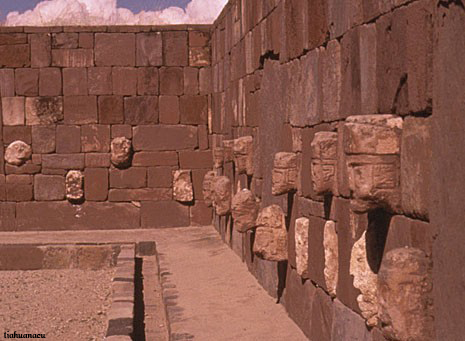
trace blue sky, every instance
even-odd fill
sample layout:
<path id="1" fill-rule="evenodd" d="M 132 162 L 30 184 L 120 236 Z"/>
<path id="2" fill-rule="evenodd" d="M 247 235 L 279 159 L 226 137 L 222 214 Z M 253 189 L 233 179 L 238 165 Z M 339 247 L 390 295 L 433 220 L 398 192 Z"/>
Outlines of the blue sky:
<path id="1" fill-rule="evenodd" d="M 131 9 L 133 12 L 137 13 L 143 10 L 157 10 L 165 8 L 170 6 L 174 6 L 185 7 L 190 0 L 117 0 L 118 4 L 118 7 L 123 7 Z M 0 20 L 3 20 L 10 11 L 16 11 L 23 12 L 29 9 L 34 8 L 37 4 L 44 0 L 0 0 Z"/>

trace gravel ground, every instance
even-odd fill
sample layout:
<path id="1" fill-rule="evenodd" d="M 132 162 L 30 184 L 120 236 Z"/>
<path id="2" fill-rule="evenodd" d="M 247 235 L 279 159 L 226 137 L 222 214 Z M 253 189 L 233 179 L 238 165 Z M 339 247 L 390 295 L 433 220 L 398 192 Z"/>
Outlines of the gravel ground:
<path id="1" fill-rule="evenodd" d="M 106 329 L 106 313 L 111 303 L 111 280 L 114 275 L 114 269 L 110 269 L 95 271 L 73 269 L 69 270 L 10 271 L 0 271 L 0 339 L 3 339 L 5 331 L 21 333 L 41 333 L 46 334 L 46 340 L 75 340 L 80 341 L 103 340 Z"/>

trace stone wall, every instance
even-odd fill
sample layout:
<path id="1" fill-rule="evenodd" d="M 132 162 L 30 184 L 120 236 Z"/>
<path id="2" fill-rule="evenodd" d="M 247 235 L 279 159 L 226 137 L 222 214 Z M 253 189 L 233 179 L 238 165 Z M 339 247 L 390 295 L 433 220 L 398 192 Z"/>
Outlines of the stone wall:
<path id="1" fill-rule="evenodd" d="M 145 228 L 211 223 L 211 211 L 203 202 L 201 187 L 203 175 L 213 164 L 207 136 L 207 119 L 210 89 L 210 26 L 132 27 L 55 27 L 49 28 L 19 27 L 0 27 L 0 83 L 2 110 L 0 137 L 0 192 L 1 230 Z M 174 186 L 190 193 L 190 197 L 176 196 L 173 190 L 174 172 L 182 169 L 185 181 Z"/>
<path id="2" fill-rule="evenodd" d="M 430 196 L 432 179 L 432 117 L 437 115 L 433 106 L 433 16 L 436 12 L 436 3 L 432 0 L 398 1 L 277 0 L 273 1 L 231 0 L 216 21 L 212 30 L 212 111 L 208 122 L 215 169 L 205 184 L 211 192 L 215 226 L 224 239 L 243 260 L 265 289 L 285 306 L 289 314 L 311 340 L 435 340 L 432 283 L 433 242 L 437 235 L 437 225 L 430 224 L 431 212 Z M 240 146 L 246 136 L 253 145 L 246 151 Z M 241 165 L 247 156 L 252 164 L 246 169 Z M 437 339 L 446 339 L 447 333 Z"/>

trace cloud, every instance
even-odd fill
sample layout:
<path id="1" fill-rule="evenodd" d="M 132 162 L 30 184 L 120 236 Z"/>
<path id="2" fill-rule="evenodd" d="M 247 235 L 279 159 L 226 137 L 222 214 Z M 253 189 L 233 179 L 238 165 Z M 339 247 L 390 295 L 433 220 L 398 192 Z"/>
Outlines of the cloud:
<path id="1" fill-rule="evenodd" d="M 178 7 L 171 7 L 158 11 L 142 11 L 138 13 L 134 13 L 129 9 L 117 7 L 117 0 L 45 0 L 36 5 L 36 7 L 23 13 L 15 12 L 10 12 L 7 16 L 5 25 L 10 26 L 34 26 L 89 25 L 155 25 L 178 24 L 208 24 L 213 22 L 219 14 L 228 0 L 192 0 L 187 6 L 185 10 Z"/>

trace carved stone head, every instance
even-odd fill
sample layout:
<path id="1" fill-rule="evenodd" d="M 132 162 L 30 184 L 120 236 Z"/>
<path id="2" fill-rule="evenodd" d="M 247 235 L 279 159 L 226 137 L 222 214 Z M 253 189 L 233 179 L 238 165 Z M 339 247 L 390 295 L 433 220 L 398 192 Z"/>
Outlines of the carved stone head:
<path id="1" fill-rule="evenodd" d="M 328 193 L 333 193 L 336 185 L 337 145 L 337 133 L 331 132 L 317 132 L 311 144 L 312 153 L 311 168 L 313 189 L 317 195 L 320 195 Z"/>
<path id="2" fill-rule="evenodd" d="M 174 170 L 173 173 L 173 198 L 180 202 L 191 202 L 194 198 L 193 187 L 191 177 L 191 170 Z"/>
<path id="3" fill-rule="evenodd" d="M 228 177 L 224 176 L 215 176 L 211 181 L 211 190 L 213 198 L 213 205 L 215 209 L 216 214 L 221 216 L 226 215 L 230 212 L 231 206 L 231 191 L 232 187 L 231 182 Z"/>
<path id="4" fill-rule="evenodd" d="M 202 190 L 203 196 L 205 203 L 209 208 L 210 206 L 211 208 L 213 199 L 212 192 L 211 184 L 213 179 L 216 175 L 216 171 L 210 171 L 205 174 L 202 185 Z"/>
<path id="5" fill-rule="evenodd" d="M 116 137 L 111 142 L 111 161 L 114 166 L 118 168 L 124 168 L 129 166 L 131 162 L 132 154 L 132 146 L 131 141 L 125 137 Z"/>
<path id="6" fill-rule="evenodd" d="M 77 170 L 71 170 L 67 173 L 65 182 L 66 192 L 66 198 L 72 203 L 81 203 L 84 198 L 84 176 L 81 171 Z"/>
<path id="7" fill-rule="evenodd" d="M 250 190 L 246 189 L 242 189 L 237 192 L 234 196 L 232 200 L 232 206 L 231 210 L 232 216 L 234 220 L 234 226 L 237 231 L 241 232 L 245 232 L 250 229 L 254 228 L 258 212 L 258 203 L 254 194 Z"/>
<path id="8" fill-rule="evenodd" d="M 26 161 L 30 159 L 32 155 L 32 150 L 30 146 L 22 141 L 18 140 L 11 143 L 6 149 L 4 157 L 5 161 L 10 164 L 17 166 L 23 165 Z"/>
<path id="9" fill-rule="evenodd" d="M 298 173 L 298 159 L 296 153 L 286 152 L 280 152 L 275 155 L 273 168 L 272 173 L 272 195 L 280 195 L 286 193 L 291 192 L 297 189 Z"/>
<path id="10" fill-rule="evenodd" d="M 285 221 L 285 214 L 279 205 L 272 205 L 262 209 L 258 215 L 256 222 L 256 230 L 253 250 L 256 255 L 263 259 L 271 261 L 282 261 L 288 259 L 288 252 L 287 233 Z"/>
<path id="11" fill-rule="evenodd" d="M 239 174 L 243 174 L 252 175 L 253 173 L 253 140 L 252 136 L 245 136 L 234 140 L 233 152 L 234 156 L 235 165 L 236 169 Z"/>
<path id="12" fill-rule="evenodd" d="M 349 185 L 351 192 L 351 207 L 356 212 L 362 213 L 378 207 L 382 207 L 394 212 L 400 209 L 400 148 L 402 125 L 402 118 L 391 115 L 366 115 L 348 117 L 344 126 L 344 149 L 348 169 Z"/>

